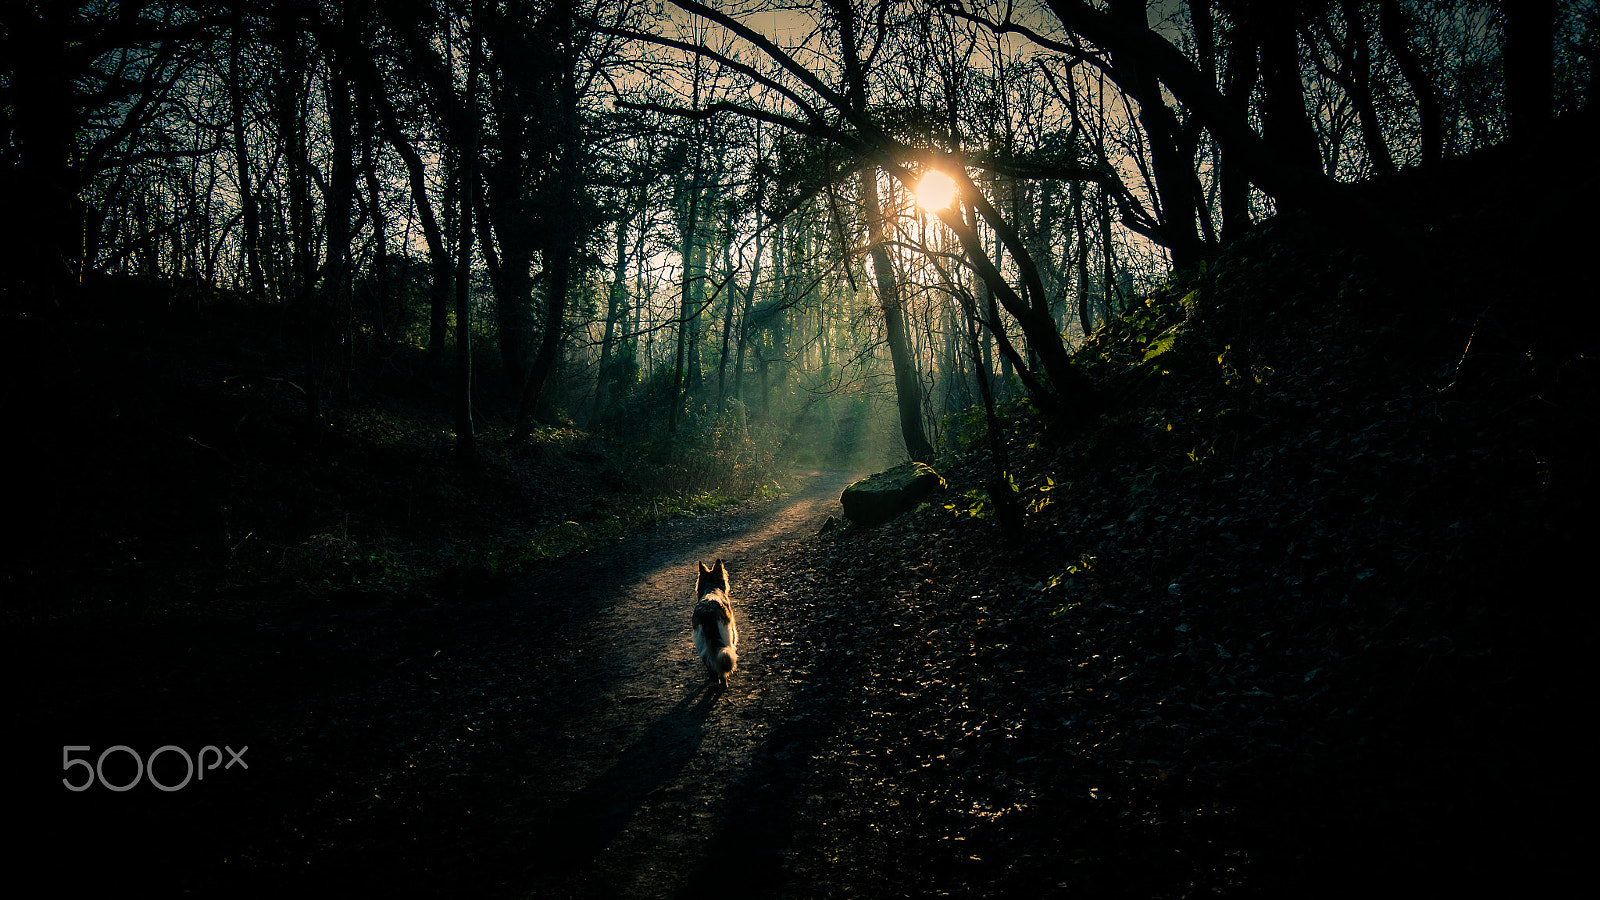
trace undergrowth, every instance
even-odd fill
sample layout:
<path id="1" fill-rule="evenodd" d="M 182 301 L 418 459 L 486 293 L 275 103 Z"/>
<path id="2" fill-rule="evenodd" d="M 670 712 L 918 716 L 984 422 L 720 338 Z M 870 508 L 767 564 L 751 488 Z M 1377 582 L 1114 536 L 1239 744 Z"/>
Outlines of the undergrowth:
<path id="1" fill-rule="evenodd" d="M 1540 773 L 1573 741 L 1594 614 L 1574 591 L 1596 487 L 1586 449 L 1598 415 L 1592 353 L 1548 360 L 1555 375 L 1542 382 L 1531 354 L 1461 353 L 1495 295 L 1460 291 L 1456 316 L 1415 309 L 1403 268 L 1324 222 L 1273 221 L 1104 328 L 1075 358 L 1104 396 L 1097 420 L 1064 427 L 1019 404 L 999 409 L 1012 490 L 1024 512 L 1020 529 L 1002 530 L 986 495 L 996 468 L 978 415 L 939 469 L 950 485 L 946 496 L 874 528 L 819 537 L 786 575 L 816 610 L 849 610 L 806 622 L 843 721 L 820 768 L 868 812 L 828 822 L 834 833 L 862 827 L 925 857 L 929 879 L 898 892 L 1006 896 L 1343 896 L 1378 882 L 1429 895 L 1539 893 L 1573 850 L 1559 813 L 1570 792 Z M 930 822 L 945 830 L 945 856 L 927 838 Z"/>
<path id="2" fill-rule="evenodd" d="M 7 350 L 10 415 L 17 421 L 58 422 L 24 447 L 29 478 L 14 501 L 20 519 L 33 527 L 0 550 L 6 616 L 27 619 L 193 613 L 232 615 L 297 604 L 405 607 L 451 598 L 525 577 L 541 564 L 675 517 L 700 515 L 743 498 L 778 494 L 776 437 L 748 423 L 741 408 L 691 419 L 672 441 L 598 435 L 569 427 L 541 426 L 514 443 L 505 425 L 489 417 L 480 428 L 474 465 L 458 461 L 448 416 L 434 389 L 372 390 L 348 398 L 321 420 L 312 420 L 291 375 L 298 360 L 290 343 L 274 337 L 273 325 L 234 310 L 208 310 L 194 316 L 127 321 L 9 321 L 0 348 Z"/>

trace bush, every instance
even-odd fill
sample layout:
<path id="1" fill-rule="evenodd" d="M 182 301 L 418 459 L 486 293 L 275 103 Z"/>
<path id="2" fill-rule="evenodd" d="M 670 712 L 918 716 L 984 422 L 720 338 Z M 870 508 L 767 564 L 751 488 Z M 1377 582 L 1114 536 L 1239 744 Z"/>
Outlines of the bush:
<path id="1" fill-rule="evenodd" d="M 737 400 L 729 400 L 721 412 L 710 415 L 690 416 L 677 437 L 664 450 L 657 474 L 658 492 L 667 496 L 682 497 L 707 494 L 741 498 L 753 495 L 770 484 L 782 436 L 768 428 L 753 428 L 749 425 L 744 404 Z"/>

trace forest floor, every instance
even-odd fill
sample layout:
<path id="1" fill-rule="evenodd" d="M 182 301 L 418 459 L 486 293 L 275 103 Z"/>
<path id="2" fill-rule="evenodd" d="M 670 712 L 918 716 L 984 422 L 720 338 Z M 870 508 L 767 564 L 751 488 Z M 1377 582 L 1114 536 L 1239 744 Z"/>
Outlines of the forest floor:
<path id="1" fill-rule="evenodd" d="M 1592 550 L 1597 382 L 1592 353 L 1561 357 L 1554 375 L 1483 343 L 1504 309 L 1471 269 L 1429 284 L 1461 309 L 1400 305 L 1419 281 L 1312 228 L 1277 223 L 1229 249 L 1202 279 L 1180 284 L 1104 335 L 1082 362 L 1105 393 L 1097 420 L 1069 429 L 1010 403 L 1003 436 L 1023 530 L 1003 535 L 987 493 L 994 446 L 980 439 L 941 462 L 945 493 L 876 529 L 820 529 L 850 472 L 807 471 L 782 481 L 790 496 L 671 518 L 510 570 L 446 570 L 432 586 L 287 578 L 322 546 L 384 547 L 374 571 L 403 572 L 430 535 L 465 546 L 495 528 L 542 535 L 606 518 L 578 484 L 614 479 L 617 465 L 577 445 L 536 453 L 532 495 L 489 473 L 461 481 L 436 460 L 321 432 L 249 425 L 201 366 L 138 397 L 107 368 L 12 421 L 62 420 L 21 509 L 38 527 L 7 547 L 10 766 L 27 832 L 14 858 L 68 896 L 106 885 L 238 896 L 312 890 L 370 895 L 660 897 L 720 890 L 761 897 L 1329 897 L 1374 890 L 1428 896 L 1548 895 L 1577 876 L 1586 838 L 1567 824 L 1584 798 L 1576 732 L 1588 709 L 1593 605 L 1574 583 Z M 696 560 L 727 559 L 741 631 L 740 667 L 726 692 L 711 691 L 690 649 L 687 618 Z M 185 782 L 184 754 L 216 765 L 170 793 L 152 785 Z M 17 370 L 63 365 L 60 353 L 36 351 Z M 282 533 L 248 527 L 260 512 Z"/>
<path id="2" fill-rule="evenodd" d="M 117 743 L 149 752 L 168 743 L 196 754 L 202 746 L 250 747 L 238 765 L 165 795 L 144 782 L 129 792 L 50 790 L 43 806 L 40 850 L 79 855 L 95 864 L 56 874 L 55 888 L 95 886 L 108 868 L 135 884 L 236 894 L 301 889 L 459 896 L 667 896 L 724 879 L 731 864 L 747 879 L 766 870 L 773 854 L 794 852 L 782 836 L 794 827 L 821 725 L 802 702 L 814 662 L 794 653 L 809 607 L 768 595 L 738 594 L 740 669 L 726 692 L 713 689 L 689 642 L 695 560 L 724 559 L 735 573 L 768 569 L 781 551 L 822 525 L 847 480 L 838 472 L 795 475 L 798 490 L 783 500 L 746 502 L 710 515 L 676 519 L 553 565 L 525 584 L 466 602 L 439 603 L 408 611 L 303 608 L 251 622 L 185 621 L 45 628 L 27 634 L 37 692 L 27 733 L 60 734 L 91 758 Z M 183 782 L 184 762 L 170 750 L 160 777 L 168 785 Z M 117 785 L 135 776 L 126 766 L 102 777 Z"/>

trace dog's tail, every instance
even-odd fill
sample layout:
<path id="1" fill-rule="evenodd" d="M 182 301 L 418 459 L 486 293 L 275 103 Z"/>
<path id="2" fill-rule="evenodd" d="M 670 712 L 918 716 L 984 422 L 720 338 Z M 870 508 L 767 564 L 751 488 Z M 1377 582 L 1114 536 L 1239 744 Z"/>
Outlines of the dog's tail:
<path id="1" fill-rule="evenodd" d="M 735 648 L 730 642 L 725 625 L 718 625 L 722 644 L 713 661 L 713 666 L 721 676 L 725 676 L 732 673 L 737 668 L 737 654 Z"/>

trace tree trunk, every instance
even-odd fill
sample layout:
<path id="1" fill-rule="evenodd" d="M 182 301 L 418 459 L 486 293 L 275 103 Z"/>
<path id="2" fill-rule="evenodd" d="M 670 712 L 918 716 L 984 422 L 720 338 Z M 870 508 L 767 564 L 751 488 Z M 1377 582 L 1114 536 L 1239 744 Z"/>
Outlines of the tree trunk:
<path id="1" fill-rule="evenodd" d="M 533 415 L 544 387 L 554 370 L 560 354 L 566 307 L 569 301 L 573 250 L 566 234 L 571 230 L 566 225 L 555 228 L 557 245 L 546 249 L 546 310 L 540 345 L 520 395 L 513 434 L 514 441 L 525 435 L 527 422 Z"/>
<path id="2" fill-rule="evenodd" d="M 1380 16 L 1380 31 L 1386 48 L 1392 53 L 1418 104 L 1419 140 L 1423 165 L 1430 165 L 1442 160 L 1445 135 L 1442 106 L 1435 81 L 1426 64 L 1416 52 L 1411 39 L 1411 27 L 1409 19 L 1396 0 L 1379 0 Z"/>
<path id="3" fill-rule="evenodd" d="M 1013 543 L 1022 537 L 1023 517 L 1012 483 L 1008 455 L 989 380 L 989 370 L 984 370 L 976 381 L 985 412 L 986 432 L 994 470 L 985 482 L 985 488 L 995 509 L 996 518 L 1007 543 Z M 978 360 L 980 332 L 974 297 L 963 291 L 959 293 L 966 315 L 970 347 L 974 360 Z"/>
<path id="4" fill-rule="evenodd" d="M 1115 296 L 1115 272 L 1113 235 L 1110 198 L 1103 188 L 1099 193 L 1099 221 L 1102 246 L 1102 290 L 1101 294 L 1103 319 L 1109 320 L 1118 313 L 1113 301 Z"/>
<path id="5" fill-rule="evenodd" d="M 1391 174 L 1395 171 L 1395 164 L 1383 136 L 1383 130 L 1376 111 L 1371 87 L 1371 47 L 1362 3 L 1357 0 L 1340 0 L 1340 7 L 1347 26 L 1348 72 L 1344 84 L 1351 97 L 1361 128 L 1364 147 L 1375 173 L 1380 175 Z"/>
<path id="6" fill-rule="evenodd" d="M 1238 108 L 1216 88 L 1214 75 L 1200 71 L 1181 51 L 1154 31 L 1098 9 L 1083 0 L 1047 0 L 1048 6 L 1065 28 L 1118 54 L 1133 53 L 1196 119 L 1205 126 L 1225 149 L 1234 153 L 1238 167 L 1260 188 L 1284 206 L 1342 202 L 1349 193 L 1320 170 L 1313 131 L 1310 157 L 1294 147 L 1293 135 L 1285 135 L 1292 156 L 1281 156 L 1275 143 L 1256 134 Z M 1294 34 L 1291 27 L 1285 40 L 1277 41 L 1275 62 L 1283 84 L 1298 78 L 1298 65 L 1280 57 L 1294 54 Z M 1298 5 L 1271 0 L 1256 0 L 1252 7 L 1265 7 L 1269 17 L 1281 6 L 1278 15 L 1291 15 Z M 1290 122 L 1294 109 L 1274 109 L 1280 123 Z M 1300 95 L 1300 119 L 1308 122 Z"/>
<path id="7" fill-rule="evenodd" d="M 692 336 L 697 310 L 697 299 L 702 280 L 696 262 L 700 254 L 697 242 L 699 237 L 704 174 L 700 149 L 696 144 L 687 150 L 694 159 L 679 184 L 679 200 L 682 217 L 679 222 L 681 274 L 679 311 L 672 380 L 670 389 L 667 432 L 669 436 L 676 434 L 683 405 L 683 394 L 690 354 L 694 351 Z"/>
<path id="8" fill-rule="evenodd" d="M 734 275 L 734 268 L 731 256 L 732 238 L 734 231 L 734 217 L 731 204 L 724 207 L 727 215 L 726 230 L 721 241 L 723 248 L 723 277 L 727 279 L 724 295 L 724 311 L 717 377 L 718 402 L 716 407 L 719 412 L 724 409 L 727 397 L 726 386 L 727 367 L 734 321 L 735 297 L 738 293 Z"/>
<path id="9" fill-rule="evenodd" d="M 463 130 L 471 130 L 460 148 L 461 170 L 460 224 L 455 278 L 456 352 L 457 399 L 455 413 L 457 456 L 463 465 L 474 465 L 477 460 L 472 396 L 473 377 L 471 326 L 471 254 L 474 230 L 472 226 L 479 180 L 478 167 L 478 145 L 476 123 L 463 125 Z M 479 80 L 482 54 L 478 27 L 478 6 L 474 1 L 468 26 L 469 63 L 463 107 L 470 109 L 475 100 Z"/>
<path id="10" fill-rule="evenodd" d="M 1082 337 L 1086 342 L 1093 332 L 1091 309 L 1089 303 L 1089 286 L 1091 282 L 1089 268 L 1090 235 L 1084 213 L 1084 200 L 1085 184 L 1081 181 L 1074 181 L 1071 186 L 1070 202 L 1076 243 L 1076 290 L 1079 324 Z"/>
<path id="11" fill-rule="evenodd" d="M 1306 94 L 1301 72 L 1298 38 L 1297 6 L 1273 0 L 1256 0 L 1248 5 L 1253 25 L 1252 29 L 1259 41 L 1262 86 L 1264 91 L 1261 113 L 1263 138 L 1278 157 L 1297 169 L 1322 169 L 1317 136 L 1306 109 Z M 1291 205 L 1297 198 L 1280 198 L 1281 205 Z"/>
<path id="12" fill-rule="evenodd" d="M 1244 152 L 1239 147 L 1219 142 L 1218 151 L 1219 162 L 1218 189 L 1222 227 L 1221 240 L 1225 244 L 1238 239 L 1252 224 L 1250 205 L 1250 176 Z M 1239 119 L 1246 119 L 1249 114 L 1249 100 L 1258 78 L 1256 43 L 1247 23 L 1236 23 L 1225 64 L 1224 85 L 1224 99 Z"/>
<path id="13" fill-rule="evenodd" d="M 322 293 L 310 312 L 312 323 L 312 346 L 321 348 L 328 357 L 336 340 L 336 315 L 340 302 L 348 299 L 348 280 L 347 261 L 350 251 L 352 200 L 356 188 L 353 161 L 353 114 L 349 85 L 338 65 L 331 65 L 327 77 L 327 95 L 332 165 L 324 201 L 326 236 L 325 259 L 322 268 Z M 311 386 L 326 378 L 327 371 L 335 360 L 323 359 L 319 370 L 314 369 L 308 377 L 307 393 L 319 393 Z"/>
<path id="14" fill-rule="evenodd" d="M 584 139 L 578 112 L 578 38 L 570 5 L 557 3 L 545 8 L 537 20 L 531 18 L 532 7 L 524 4 L 490 5 L 491 27 L 486 33 L 498 75 L 491 95 L 494 101 L 496 144 L 490 210 L 500 257 L 496 294 L 502 356 L 506 376 L 517 397 L 512 439 L 521 438 L 559 364 L 575 258 L 579 252 L 581 186 Z M 542 257 L 544 286 L 543 323 L 533 347 L 535 310 L 530 271 L 535 250 Z M 542 52 L 530 54 L 522 36 L 533 33 L 546 36 Z"/>
<path id="15" fill-rule="evenodd" d="M 276 24 L 281 66 L 274 96 L 276 122 L 284 150 L 289 209 L 290 250 L 285 294 L 288 308 L 304 318 L 306 347 L 305 393 L 308 413 L 314 418 L 321 415 L 320 378 L 320 305 L 315 294 L 317 263 L 313 256 L 313 226 L 311 201 L 312 169 L 308 153 L 308 125 L 304 107 L 308 73 L 307 51 L 301 33 L 301 24 L 291 13 L 282 12 Z"/>
<path id="16" fill-rule="evenodd" d="M 390 348 L 392 336 L 391 331 L 393 312 L 391 306 L 394 290 L 391 281 L 391 266 L 388 243 L 388 222 L 382 204 L 383 189 L 377 169 L 377 142 L 375 116 L 370 99 L 359 95 L 358 116 L 361 145 L 361 167 L 367 209 L 372 221 L 374 255 L 373 259 L 374 279 L 374 313 L 378 339 L 386 350 Z"/>
<path id="17" fill-rule="evenodd" d="M 15 4 L 17 11 L 6 16 L 6 29 L 0 29 L 0 52 L 7 54 L 12 80 L 6 99 L 14 105 L 7 118 L 6 154 L 16 165 L 0 182 L 0 203 L 5 221 L 0 224 L 0 283 L 13 282 L 31 287 L 29 300 L 46 306 L 70 301 L 82 268 L 83 205 L 78 198 L 80 185 L 72 164 L 72 150 L 76 139 L 78 96 L 73 86 L 67 35 L 78 7 L 70 4 Z"/>
<path id="18" fill-rule="evenodd" d="M 604 414 L 610 390 L 613 349 L 619 316 L 624 315 L 627 307 L 627 216 L 619 216 L 614 226 L 616 255 L 613 267 L 596 381 L 595 394 L 588 420 L 588 427 L 591 431 L 598 426 Z"/>
<path id="19" fill-rule="evenodd" d="M 935 453 L 924 432 L 921 383 L 910 348 L 898 282 L 886 247 L 880 199 L 877 192 L 877 168 L 868 166 L 860 174 L 860 191 L 865 208 L 868 248 L 880 310 L 883 314 L 891 359 L 901 431 L 909 458 L 915 461 L 932 462 Z"/>
<path id="20" fill-rule="evenodd" d="M 1028 383 L 1035 400 L 1063 421 L 1074 422 L 1088 418 L 1098 406 L 1098 396 L 1089 380 L 1074 368 L 1051 315 L 1038 312 L 1018 294 L 990 258 L 973 224 L 967 221 L 962 211 L 965 202 L 936 211 L 939 219 L 957 235 L 969 261 L 995 297 L 1021 328 L 1031 353 L 1038 359 L 1046 384 L 1024 371 L 1025 365 L 1019 357 L 1011 360 Z M 951 173 L 957 180 L 960 197 L 971 200 L 1017 263 L 1029 291 L 1042 291 L 1037 272 L 1015 234 L 977 191 L 970 180 L 959 170 Z"/>
<path id="21" fill-rule="evenodd" d="M 1555 0 L 1520 0 L 1504 4 L 1506 42 L 1504 58 L 1509 135 L 1527 144 L 1538 140 L 1546 134 L 1553 120 Z"/>
<path id="22" fill-rule="evenodd" d="M 1150 146 L 1152 170 L 1158 199 L 1162 242 L 1170 249 L 1176 268 L 1191 268 L 1198 264 L 1205 251 L 1196 230 L 1196 212 L 1200 209 L 1198 196 L 1193 191 L 1193 159 L 1183 154 L 1176 115 L 1162 97 L 1160 84 L 1136 52 L 1115 51 L 1112 62 L 1119 72 L 1118 83 L 1130 88 L 1139 108 L 1138 116 Z M 1111 8 L 1113 13 L 1139 28 L 1148 28 L 1145 0 L 1115 0 Z"/>
<path id="23" fill-rule="evenodd" d="M 401 133 L 398 116 L 384 79 L 368 57 L 346 53 L 346 59 L 359 59 L 362 84 L 377 107 L 384 134 L 406 166 L 410 191 L 429 252 L 431 297 L 428 350 L 429 370 L 440 374 L 446 371 L 445 356 L 456 263 L 445 238 L 447 225 L 439 221 L 428 194 L 426 171 L 417 148 Z M 439 59 L 430 39 L 421 33 L 417 18 L 401 14 L 388 17 L 389 25 L 398 33 L 406 55 L 405 64 L 426 86 L 447 141 L 444 151 L 469 145 L 467 135 L 476 126 L 457 97 L 449 72 L 453 64 Z M 376 9 L 394 14 L 399 7 L 383 4 Z M 471 227 L 471 218 L 459 223 L 457 230 Z M 442 210 L 448 220 L 449 205 Z"/>
<path id="24" fill-rule="evenodd" d="M 261 233 L 258 204 L 253 190 L 249 148 L 246 142 L 245 119 L 246 93 L 243 86 L 242 53 L 247 34 L 242 12 L 235 9 L 230 47 L 229 85 L 231 109 L 231 128 L 244 230 L 243 252 L 246 272 L 247 289 L 258 299 L 264 299 L 266 291 L 265 279 L 260 257 Z"/>

